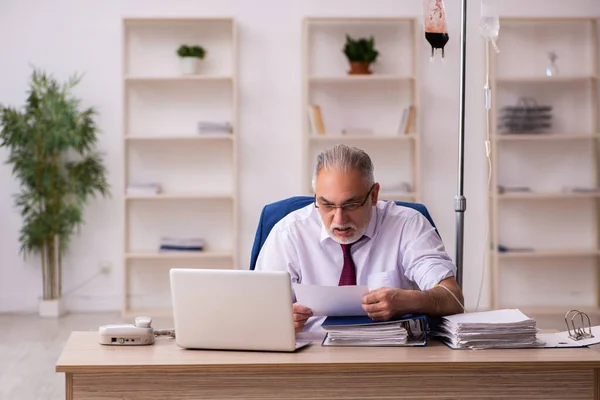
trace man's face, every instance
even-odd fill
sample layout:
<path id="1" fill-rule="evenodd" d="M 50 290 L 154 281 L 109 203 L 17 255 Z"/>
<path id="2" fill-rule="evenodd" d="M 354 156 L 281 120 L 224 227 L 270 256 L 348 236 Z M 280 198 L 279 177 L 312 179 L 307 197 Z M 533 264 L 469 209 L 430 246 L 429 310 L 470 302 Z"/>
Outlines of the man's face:
<path id="1" fill-rule="evenodd" d="M 367 185 L 358 171 L 353 171 L 348 173 L 339 171 L 322 169 L 317 176 L 315 184 L 316 205 L 322 220 L 331 238 L 339 243 L 346 244 L 353 243 L 362 237 L 368 227 L 372 214 L 372 206 L 376 205 L 379 187 L 377 183 L 371 187 Z"/>

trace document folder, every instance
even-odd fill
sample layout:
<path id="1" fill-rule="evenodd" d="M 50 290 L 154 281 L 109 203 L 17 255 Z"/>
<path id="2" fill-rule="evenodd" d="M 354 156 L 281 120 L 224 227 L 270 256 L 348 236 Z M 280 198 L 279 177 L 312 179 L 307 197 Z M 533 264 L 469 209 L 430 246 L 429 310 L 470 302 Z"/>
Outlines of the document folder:
<path id="1" fill-rule="evenodd" d="M 377 321 L 365 316 L 337 317 L 327 317 L 321 326 L 327 333 L 322 343 L 325 346 L 426 346 L 427 342 L 427 317 L 424 315 L 407 315 L 397 319 L 386 321 Z"/>

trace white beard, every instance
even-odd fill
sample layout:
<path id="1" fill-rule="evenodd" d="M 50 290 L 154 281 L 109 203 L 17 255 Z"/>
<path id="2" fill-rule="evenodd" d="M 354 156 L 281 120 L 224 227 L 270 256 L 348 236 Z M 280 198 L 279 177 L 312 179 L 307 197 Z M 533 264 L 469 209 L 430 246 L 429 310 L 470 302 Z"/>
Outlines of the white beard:
<path id="1" fill-rule="evenodd" d="M 349 223 L 341 225 L 332 223 L 327 231 L 330 237 L 335 241 L 341 244 L 350 244 L 355 242 L 359 240 L 363 236 L 366 231 L 368 225 L 366 225 L 360 229 L 353 223 Z M 340 238 L 334 235 L 333 230 L 336 229 L 343 229 L 345 228 L 350 228 L 355 231 L 354 235 L 344 238 Z"/>

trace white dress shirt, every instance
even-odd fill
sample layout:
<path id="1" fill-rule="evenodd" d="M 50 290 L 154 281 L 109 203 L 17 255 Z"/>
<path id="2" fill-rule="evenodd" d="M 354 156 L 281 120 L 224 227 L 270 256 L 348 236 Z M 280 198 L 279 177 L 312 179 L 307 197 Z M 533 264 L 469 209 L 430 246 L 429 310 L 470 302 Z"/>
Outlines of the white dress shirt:
<path id="1" fill-rule="evenodd" d="M 352 245 L 351 252 L 356 269 L 357 285 L 367 285 L 371 290 L 381 287 L 428 290 L 432 288 L 442 280 L 456 275 L 456 268 L 446 251 L 442 241 L 429 221 L 417 210 L 397 205 L 393 202 L 380 200 L 373 208 L 372 218 L 362 239 Z M 343 254 L 341 245 L 330 237 L 315 206 L 311 203 L 305 207 L 290 213 L 275 225 L 264 243 L 256 263 L 255 270 L 280 270 L 289 272 L 293 283 L 334 286 L 338 284 L 343 265 Z M 319 330 L 323 318 L 312 317 L 307 323 L 304 330 Z"/>

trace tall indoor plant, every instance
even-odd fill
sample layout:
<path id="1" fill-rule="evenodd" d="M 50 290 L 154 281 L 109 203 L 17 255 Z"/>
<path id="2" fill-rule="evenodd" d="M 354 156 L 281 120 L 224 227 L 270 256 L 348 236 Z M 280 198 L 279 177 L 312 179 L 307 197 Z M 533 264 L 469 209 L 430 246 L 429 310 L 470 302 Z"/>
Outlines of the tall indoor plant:
<path id="1" fill-rule="evenodd" d="M 109 187 L 102 159 L 95 149 L 98 132 L 94 119 L 96 111 L 92 108 L 81 109 L 80 102 L 70 91 L 80 82 L 80 76 L 73 76 L 64 84 L 42 71 L 34 70 L 30 81 L 26 104 L 21 109 L 0 105 L 0 145 L 8 150 L 7 164 L 11 164 L 13 175 L 19 180 L 20 192 L 16 196 L 15 204 L 20 211 L 23 221 L 19 238 L 21 255 L 40 254 L 43 282 L 43 297 L 40 303 L 40 315 L 59 316 L 64 310 L 62 303 L 62 260 L 75 229 L 82 225 L 84 207 L 90 197 L 99 194 L 105 197 L 109 195 Z"/>

